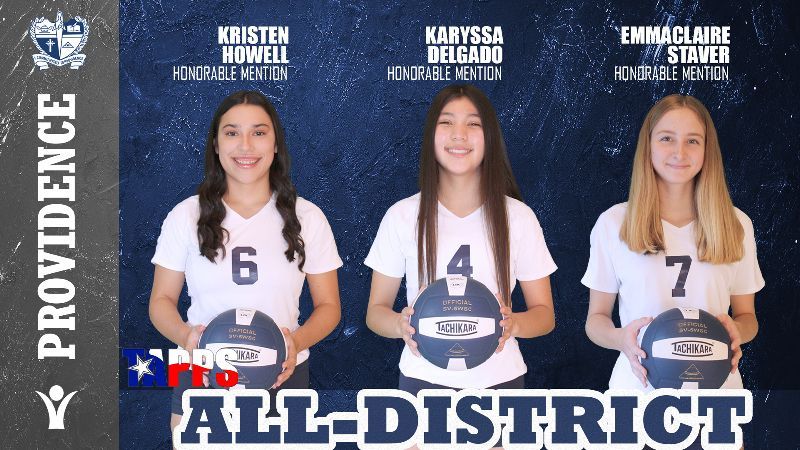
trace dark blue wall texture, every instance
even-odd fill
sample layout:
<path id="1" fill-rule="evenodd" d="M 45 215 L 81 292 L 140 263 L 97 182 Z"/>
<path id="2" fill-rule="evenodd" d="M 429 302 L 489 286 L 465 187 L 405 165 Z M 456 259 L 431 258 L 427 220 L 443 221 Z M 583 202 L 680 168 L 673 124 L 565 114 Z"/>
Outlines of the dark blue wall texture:
<path id="1" fill-rule="evenodd" d="M 526 200 L 540 218 L 550 250 L 559 268 L 552 278 L 557 327 L 549 336 L 520 342 L 528 367 L 526 387 L 605 389 L 616 354 L 593 345 L 583 332 L 589 293 L 579 282 L 588 260 L 590 229 L 601 212 L 626 197 L 635 142 L 644 114 L 657 99 L 674 91 L 696 96 L 708 106 L 719 132 L 733 202 L 750 216 L 755 226 L 759 260 L 767 285 L 755 298 L 761 331 L 745 348 L 740 367 L 746 387 L 754 391 L 755 418 L 746 430 L 747 448 L 798 448 L 800 378 L 797 374 L 800 268 L 800 192 L 798 32 L 800 12 L 793 2 L 746 2 L 732 7 L 725 2 L 637 1 L 599 5 L 562 2 L 450 2 L 433 5 L 408 1 L 257 4 L 230 0 L 202 6 L 192 2 L 122 2 L 120 9 L 120 278 L 120 347 L 169 347 L 169 343 L 151 326 L 147 310 L 153 270 L 150 261 L 163 218 L 176 203 L 193 194 L 202 175 L 202 151 L 208 124 L 218 101 L 237 89 L 259 89 L 273 100 L 284 123 L 293 164 L 293 178 L 300 194 L 321 207 L 333 228 L 344 264 L 339 273 L 344 318 L 334 332 L 311 350 L 311 385 L 320 392 L 322 412 L 352 409 L 357 389 L 396 387 L 401 342 L 378 337 L 364 325 L 371 272 L 363 263 L 382 216 L 392 203 L 416 192 L 416 177 L 423 118 L 433 94 L 447 82 L 386 80 L 387 64 L 425 64 L 425 25 L 501 25 L 504 33 L 502 80 L 475 83 L 487 92 L 498 112 L 514 171 Z M 619 44 L 622 25 L 731 25 L 730 78 L 725 81 L 614 81 L 613 66 L 666 64 L 665 55 L 647 46 Z M 289 81 L 263 82 L 172 81 L 172 65 L 220 64 L 217 25 L 289 25 Z M 136 443 L 136 448 L 168 448 L 168 391 L 120 391 L 121 442 Z M 301 300 L 304 318 L 311 307 L 307 292 Z M 514 306 L 523 305 L 517 291 Z M 184 292 L 182 311 L 189 305 Z"/>

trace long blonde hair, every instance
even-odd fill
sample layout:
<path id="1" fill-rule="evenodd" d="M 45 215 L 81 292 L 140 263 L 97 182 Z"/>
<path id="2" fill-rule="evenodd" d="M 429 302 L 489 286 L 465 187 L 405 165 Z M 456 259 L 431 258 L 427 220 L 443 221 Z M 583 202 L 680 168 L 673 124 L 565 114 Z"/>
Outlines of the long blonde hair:
<path id="1" fill-rule="evenodd" d="M 660 99 L 649 111 L 640 130 L 634 159 L 626 214 L 620 232 L 620 237 L 632 251 L 639 253 L 657 253 L 666 249 L 660 214 L 660 208 L 656 174 L 651 161 L 651 135 L 656 124 L 669 111 L 680 108 L 687 108 L 695 113 L 705 127 L 704 165 L 694 179 L 695 238 L 700 260 L 716 264 L 732 263 L 743 258 L 743 228 L 735 213 L 725 179 L 718 137 L 709 112 L 701 102 L 692 96 L 673 94 Z"/>

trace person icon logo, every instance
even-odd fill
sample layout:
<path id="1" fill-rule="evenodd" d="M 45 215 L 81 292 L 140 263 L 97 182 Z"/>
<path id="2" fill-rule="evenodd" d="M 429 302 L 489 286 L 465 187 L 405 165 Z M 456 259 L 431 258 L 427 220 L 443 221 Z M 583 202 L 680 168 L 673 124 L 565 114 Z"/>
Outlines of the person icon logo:
<path id="1" fill-rule="evenodd" d="M 42 399 L 47 409 L 49 418 L 49 429 L 65 429 L 64 424 L 64 413 L 69 402 L 78 391 L 73 391 L 64 398 L 64 391 L 62 387 L 58 385 L 53 385 L 49 390 L 48 395 L 38 391 L 35 391 Z M 61 402 L 61 404 L 56 408 L 55 403 Z"/>

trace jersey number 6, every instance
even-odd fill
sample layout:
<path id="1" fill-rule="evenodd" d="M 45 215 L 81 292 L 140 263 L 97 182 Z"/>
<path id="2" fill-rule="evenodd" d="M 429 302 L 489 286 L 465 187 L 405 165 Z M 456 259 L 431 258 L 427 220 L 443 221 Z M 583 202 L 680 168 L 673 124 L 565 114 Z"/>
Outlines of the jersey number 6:
<path id="1" fill-rule="evenodd" d="M 250 285 L 255 283 L 258 279 L 258 275 L 257 264 L 253 261 L 241 260 L 241 255 L 243 254 L 251 256 L 256 256 L 256 250 L 251 247 L 235 247 L 232 251 L 232 278 L 235 283 L 239 285 Z M 243 269 L 247 269 L 247 275 L 243 276 Z"/>

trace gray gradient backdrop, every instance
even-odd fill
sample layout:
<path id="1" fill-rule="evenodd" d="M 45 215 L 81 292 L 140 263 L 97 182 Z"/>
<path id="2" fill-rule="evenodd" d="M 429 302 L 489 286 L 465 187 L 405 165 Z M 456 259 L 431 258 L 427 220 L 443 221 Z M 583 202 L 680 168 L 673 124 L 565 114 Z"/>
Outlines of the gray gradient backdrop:
<path id="1" fill-rule="evenodd" d="M 114 2 L 84 1 L 80 2 L 4 1 L 0 7 L 1 88 L 0 145 L 0 319 L 0 406 L 0 448 L 113 448 L 118 446 L 118 404 L 116 363 L 118 356 L 118 4 Z M 60 99 L 64 93 L 76 93 L 76 136 L 70 143 L 59 147 L 75 147 L 76 197 L 72 205 L 76 215 L 76 248 L 67 252 L 60 246 L 51 251 L 75 259 L 75 269 L 61 274 L 76 286 L 75 298 L 69 303 L 76 306 L 76 331 L 58 330 L 64 345 L 70 342 L 76 344 L 76 359 L 37 359 L 37 341 L 46 331 L 37 330 L 37 313 L 44 304 L 37 295 L 37 212 L 45 204 L 37 202 L 37 97 L 38 93 L 49 93 L 52 99 Z M 39 51 L 27 33 L 34 18 L 43 17 L 55 22 L 58 9 L 66 20 L 79 15 L 89 21 L 89 37 L 81 53 L 86 55 L 84 66 L 76 70 L 64 66 L 38 70 L 31 57 Z M 62 386 L 66 393 L 78 391 L 65 409 L 65 430 L 49 430 L 46 407 L 35 391 L 47 392 L 55 384 Z"/>

